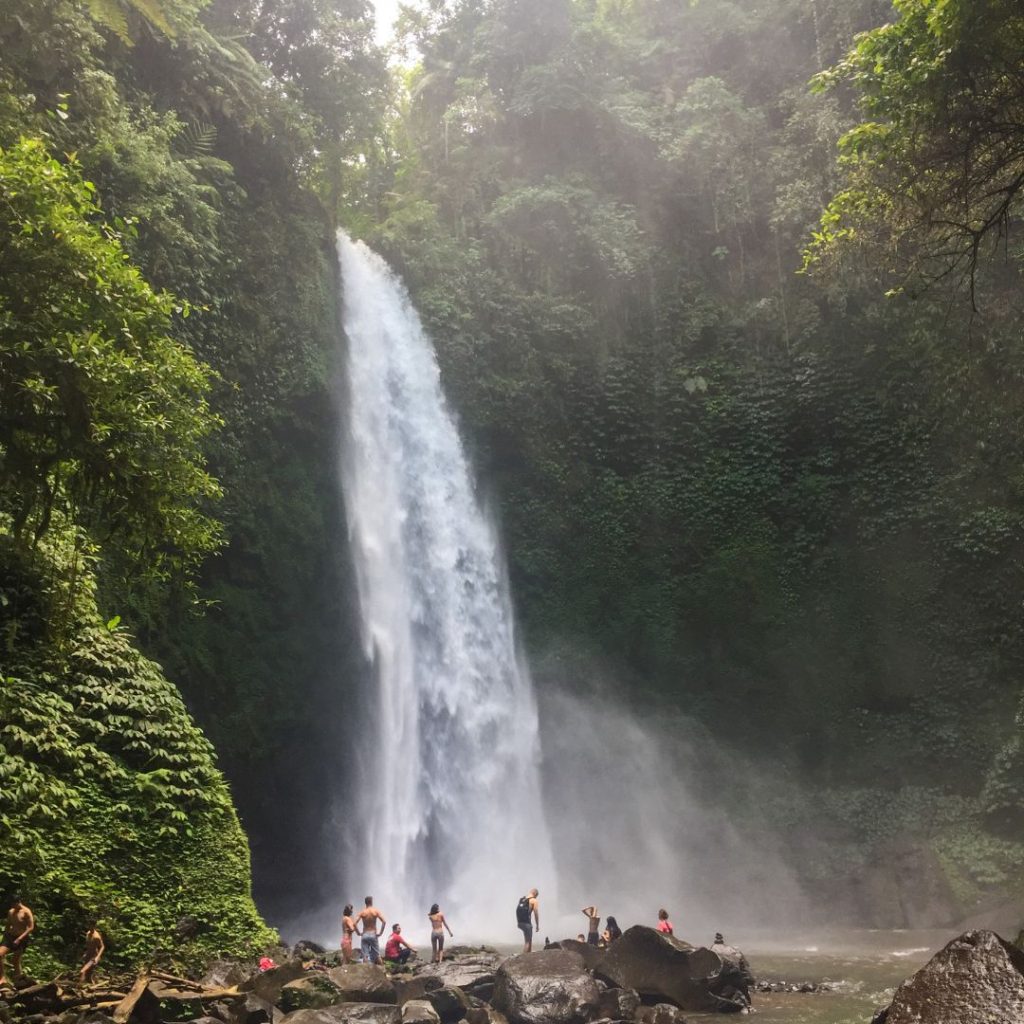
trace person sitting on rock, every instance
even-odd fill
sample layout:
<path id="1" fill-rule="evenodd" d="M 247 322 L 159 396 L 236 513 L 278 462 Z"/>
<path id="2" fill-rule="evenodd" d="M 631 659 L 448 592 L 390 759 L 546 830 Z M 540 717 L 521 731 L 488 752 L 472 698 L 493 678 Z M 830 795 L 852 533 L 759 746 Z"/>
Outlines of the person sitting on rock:
<path id="1" fill-rule="evenodd" d="M 617 924 L 615 917 L 609 915 L 606 919 L 606 928 L 602 936 L 604 943 L 608 945 L 620 938 L 622 934 L 621 930 Z"/>
<path id="2" fill-rule="evenodd" d="M 669 917 L 668 911 L 662 907 L 658 912 L 658 919 L 657 930 L 662 933 L 670 936 L 674 935 L 674 929 Z"/>
<path id="3" fill-rule="evenodd" d="M 88 925 L 85 938 L 86 942 L 83 958 L 83 965 L 79 974 L 79 984 L 83 986 L 89 982 L 105 950 L 105 945 L 103 937 L 97 926 L 97 921 L 90 921 Z"/>
<path id="4" fill-rule="evenodd" d="M 599 934 L 600 918 L 596 906 L 591 905 L 582 909 L 582 913 L 588 918 L 588 926 L 587 943 L 595 946 L 599 944 Z"/>
<path id="5" fill-rule="evenodd" d="M 12 899 L 2 939 L 0 943 L 0 985 L 8 984 L 5 974 L 5 962 L 8 954 L 12 954 L 14 979 L 22 976 L 21 965 L 22 956 L 30 941 L 35 927 L 34 914 L 23 902 L 20 895 L 14 895 Z"/>
<path id="6" fill-rule="evenodd" d="M 409 960 L 413 953 L 413 948 L 407 942 L 401 934 L 401 925 L 397 923 L 392 926 L 392 933 L 385 946 L 384 960 L 393 965 L 403 965 Z"/>
<path id="7" fill-rule="evenodd" d="M 444 915 L 440 910 L 439 905 L 435 903 L 431 908 L 428 915 L 431 925 L 431 936 L 432 958 L 433 962 L 439 963 L 443 961 L 444 939 L 444 930 L 447 929 L 449 936 L 453 937 L 453 933 L 450 928 Z"/>
<path id="8" fill-rule="evenodd" d="M 365 896 L 365 908 L 357 917 L 357 933 L 361 935 L 361 948 L 363 961 L 376 964 L 380 962 L 379 939 L 384 932 L 386 921 L 378 909 L 373 906 L 373 896 Z"/>

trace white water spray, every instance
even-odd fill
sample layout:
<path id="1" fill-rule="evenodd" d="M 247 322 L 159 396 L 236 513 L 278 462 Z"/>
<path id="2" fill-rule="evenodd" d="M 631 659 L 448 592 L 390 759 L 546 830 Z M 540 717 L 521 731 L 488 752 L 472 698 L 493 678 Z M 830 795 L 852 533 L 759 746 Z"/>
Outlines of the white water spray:
<path id="1" fill-rule="evenodd" d="M 509 937 L 514 928 L 512 909 L 519 896 L 535 885 L 550 900 L 555 896 L 552 851 L 541 802 L 537 710 L 531 683 L 517 650 L 505 572 L 495 533 L 476 497 L 467 459 L 443 394 L 435 352 L 402 284 L 381 258 L 339 232 L 338 245 L 344 293 L 343 317 L 347 346 L 348 407 L 342 473 L 349 529 L 357 576 L 363 643 L 377 683 L 370 725 L 354 745 L 363 777 L 355 860 L 344 872 L 356 898 L 371 892 L 389 921 L 408 919 L 420 931 L 431 903 L 440 902 L 459 938 Z"/>

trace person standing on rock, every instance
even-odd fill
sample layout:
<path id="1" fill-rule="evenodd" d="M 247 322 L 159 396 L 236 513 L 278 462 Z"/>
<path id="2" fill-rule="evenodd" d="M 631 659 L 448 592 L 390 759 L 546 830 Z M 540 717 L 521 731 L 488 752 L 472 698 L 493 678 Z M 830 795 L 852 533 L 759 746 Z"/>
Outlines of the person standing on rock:
<path id="1" fill-rule="evenodd" d="M 344 908 L 342 921 L 343 933 L 341 944 L 342 957 L 343 963 L 349 963 L 353 962 L 353 935 L 356 934 L 356 924 L 353 918 L 354 909 L 351 904 L 346 904 Z"/>
<path id="2" fill-rule="evenodd" d="M 431 908 L 428 915 L 431 925 L 432 962 L 439 963 L 443 961 L 444 938 L 444 930 L 447 929 L 449 936 L 454 937 L 444 915 L 440 910 L 439 905 L 435 903 Z"/>
<path id="3" fill-rule="evenodd" d="M 35 926 L 34 914 L 23 902 L 20 895 L 14 895 L 12 899 L 2 939 L 0 943 L 0 985 L 6 984 L 5 963 L 7 955 L 12 954 L 14 979 L 21 977 L 21 964 L 22 956 L 31 939 Z"/>
<path id="4" fill-rule="evenodd" d="M 588 931 L 586 943 L 597 946 L 599 943 L 599 934 L 600 918 L 596 906 L 591 905 L 582 909 L 582 913 L 588 918 Z"/>
<path id="5" fill-rule="evenodd" d="M 361 949 L 364 962 L 379 964 L 380 960 L 379 937 L 383 935 L 386 924 L 384 917 L 373 905 L 373 896 L 365 896 L 365 909 L 359 913 L 357 920 L 357 933 L 361 935 Z"/>
<path id="6" fill-rule="evenodd" d="M 79 984 L 84 986 L 91 978 L 105 950 L 105 944 L 102 935 L 97 926 L 97 922 L 91 920 L 86 932 L 86 942 L 83 963 L 79 976 Z"/>
<path id="7" fill-rule="evenodd" d="M 674 935 L 674 928 L 669 918 L 668 911 L 663 908 L 658 910 L 658 918 L 657 931 L 670 936 Z"/>
<path id="8" fill-rule="evenodd" d="M 394 965 L 403 965 L 409 960 L 413 953 L 413 948 L 401 934 L 401 924 L 395 923 L 392 927 L 392 932 L 385 947 L 384 957 L 385 961 Z"/>
<path id="9" fill-rule="evenodd" d="M 534 927 L 539 933 L 539 891 L 533 887 L 528 895 L 521 898 L 518 903 L 516 910 L 517 924 L 524 936 L 524 952 L 531 952 Z M 534 919 L 534 924 L 531 924 L 531 913 Z"/>

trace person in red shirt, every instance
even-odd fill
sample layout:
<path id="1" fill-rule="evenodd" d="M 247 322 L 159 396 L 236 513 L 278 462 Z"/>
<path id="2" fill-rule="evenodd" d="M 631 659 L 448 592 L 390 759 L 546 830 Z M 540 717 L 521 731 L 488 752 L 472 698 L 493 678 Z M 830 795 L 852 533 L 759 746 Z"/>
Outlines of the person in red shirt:
<path id="1" fill-rule="evenodd" d="M 384 960 L 392 964 L 405 964 L 413 954 L 413 948 L 407 942 L 401 934 L 401 925 L 397 923 L 392 926 L 392 932 L 385 946 Z"/>
<path id="2" fill-rule="evenodd" d="M 674 933 L 673 925 L 669 919 L 668 911 L 663 908 L 658 911 L 658 918 L 657 931 L 672 936 Z"/>

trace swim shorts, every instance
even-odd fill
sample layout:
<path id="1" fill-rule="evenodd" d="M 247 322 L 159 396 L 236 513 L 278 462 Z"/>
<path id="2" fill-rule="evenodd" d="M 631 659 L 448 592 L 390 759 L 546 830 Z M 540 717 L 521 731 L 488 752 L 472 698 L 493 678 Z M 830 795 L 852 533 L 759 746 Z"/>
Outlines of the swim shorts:
<path id="1" fill-rule="evenodd" d="M 376 934 L 368 934 L 364 933 L 361 940 L 361 949 L 364 961 L 368 961 L 372 963 L 380 963 L 380 955 L 378 938 Z"/>
<path id="2" fill-rule="evenodd" d="M 533 926 L 529 923 L 521 923 L 517 926 L 523 932 L 525 941 L 528 943 L 532 941 L 533 933 Z"/>
<path id="3" fill-rule="evenodd" d="M 19 942 L 15 942 L 15 933 L 10 931 L 5 931 L 0 946 L 6 947 L 9 950 L 13 951 L 18 949 L 23 950 L 28 946 L 31 940 L 31 933 L 24 936 Z"/>

